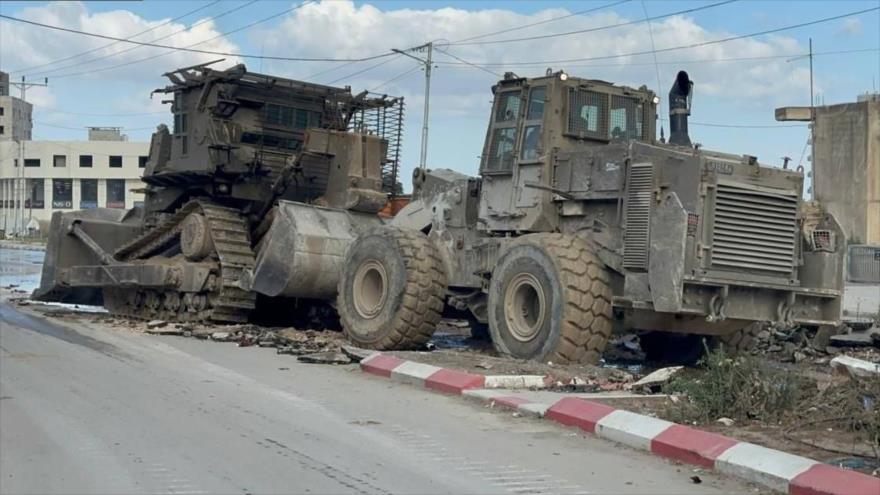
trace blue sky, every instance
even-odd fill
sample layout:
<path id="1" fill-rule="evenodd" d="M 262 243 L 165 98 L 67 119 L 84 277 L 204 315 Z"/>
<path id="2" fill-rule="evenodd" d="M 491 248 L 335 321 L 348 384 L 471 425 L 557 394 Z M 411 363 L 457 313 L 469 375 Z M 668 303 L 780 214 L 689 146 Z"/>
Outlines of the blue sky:
<path id="1" fill-rule="evenodd" d="M 205 20 L 243 4 L 232 0 L 214 3 L 207 1 L 87 2 L 0 2 L 0 13 L 124 38 L 201 7 L 200 11 L 135 39 L 147 41 L 179 30 L 183 32 L 157 42 L 180 47 L 214 37 L 218 38 L 198 47 L 220 51 L 289 56 L 356 57 L 414 45 L 430 39 L 454 40 L 617 3 L 613 0 L 581 1 L 321 1 L 228 36 L 219 35 L 298 5 L 290 1 L 262 0 L 223 17 Z M 657 88 L 657 67 L 660 73 L 660 94 L 664 99 L 676 70 L 687 69 L 696 83 L 692 138 L 710 149 L 757 155 L 765 163 L 777 166 L 786 155 L 799 162 L 809 133 L 805 126 L 780 126 L 773 119 L 774 106 L 809 104 L 808 59 L 790 60 L 792 55 L 806 52 L 809 37 L 813 38 L 815 87 L 818 99 L 828 104 L 855 100 L 857 94 L 880 88 L 880 14 L 875 12 L 771 35 L 702 48 L 657 54 L 658 68 L 650 55 L 552 66 L 580 76 Z M 89 50 L 102 49 L 81 57 L 24 71 L 31 78 L 49 77 L 49 89 L 32 90 L 29 98 L 37 105 L 35 139 L 82 139 L 88 125 L 124 126 L 132 140 L 147 140 L 156 123 L 169 121 L 158 96 L 150 100 L 150 91 L 165 84 L 161 72 L 216 57 L 180 52 L 141 62 L 131 62 L 167 52 L 158 48 L 135 48 L 121 43 L 104 48 L 109 42 L 0 20 L 0 69 L 8 72 L 40 65 Z M 475 174 L 484 135 L 492 82 L 498 77 L 440 55 L 433 83 L 429 166 L 451 168 Z M 682 45 L 760 31 L 879 6 L 880 1 L 740 1 L 650 23 L 656 48 Z M 652 49 L 647 23 L 624 27 L 546 40 L 493 45 L 448 47 L 451 53 L 476 63 L 509 63 L 591 57 Z M 415 67 L 409 60 L 399 58 L 356 75 L 376 62 L 354 64 L 244 61 L 251 70 L 301 78 L 334 68 L 314 78 L 317 82 L 350 85 L 356 90 L 375 87 Z M 606 9 L 492 37 L 487 40 L 532 36 L 620 23 L 668 13 L 719 2 L 695 1 L 632 0 Z M 403 178 L 418 161 L 423 79 L 417 70 L 380 88 L 407 98 Z M 491 66 L 492 71 L 515 70 L 519 75 L 540 75 L 547 67 Z M 769 126 L 744 128 L 705 126 L 699 124 Z M 89 70 L 125 64 L 129 65 L 89 74 Z M 856 50 L 870 51 L 821 55 Z"/>

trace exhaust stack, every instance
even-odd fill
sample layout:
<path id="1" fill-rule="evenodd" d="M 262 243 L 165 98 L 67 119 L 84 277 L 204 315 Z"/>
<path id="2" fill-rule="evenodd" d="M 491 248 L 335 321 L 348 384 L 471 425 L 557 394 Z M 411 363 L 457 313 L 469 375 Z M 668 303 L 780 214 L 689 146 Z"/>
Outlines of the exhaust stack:
<path id="1" fill-rule="evenodd" d="M 691 146 L 688 130 L 688 117 L 690 114 L 693 84 L 686 71 L 679 71 L 669 93 L 669 107 L 670 131 L 669 144 L 684 146 Z"/>

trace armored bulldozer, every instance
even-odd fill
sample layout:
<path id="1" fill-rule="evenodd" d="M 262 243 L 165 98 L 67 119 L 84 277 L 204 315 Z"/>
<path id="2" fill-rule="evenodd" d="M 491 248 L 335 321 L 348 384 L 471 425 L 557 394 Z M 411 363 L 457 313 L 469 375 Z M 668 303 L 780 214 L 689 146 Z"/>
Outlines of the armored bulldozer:
<path id="1" fill-rule="evenodd" d="M 509 73 L 493 87 L 494 96 L 478 179 L 449 170 L 415 170 L 413 200 L 387 224 L 363 231 L 347 251 L 336 303 L 345 332 L 358 345 L 381 349 L 416 347 L 429 339 L 444 312 L 461 311 L 487 327 L 495 348 L 502 354 L 554 363 L 597 361 L 613 329 L 710 335 L 735 352 L 749 347 L 758 322 L 813 325 L 836 324 L 840 319 L 844 252 L 842 228 L 831 214 L 802 199 L 804 172 L 762 165 L 754 156 L 713 152 L 692 144 L 687 130 L 694 85 L 685 72 L 679 73 L 669 93 L 670 142 L 656 136 L 658 97 L 644 86 L 637 89 L 550 71 L 544 77 L 522 78 Z"/>
<path id="2" fill-rule="evenodd" d="M 397 187 L 397 170 L 404 100 L 393 98 L 248 72 L 244 64 L 218 71 L 205 64 L 165 73 L 171 84 L 155 91 L 170 97 L 173 129 L 160 125 L 153 135 L 143 179 L 144 205 L 130 210 L 102 208 L 53 215 L 41 283 L 34 296 L 38 300 L 103 305 L 112 313 L 138 318 L 191 321 L 239 322 L 247 320 L 258 295 L 327 298 L 335 296 L 339 268 L 346 248 L 360 230 L 382 223 L 377 215 Z"/>

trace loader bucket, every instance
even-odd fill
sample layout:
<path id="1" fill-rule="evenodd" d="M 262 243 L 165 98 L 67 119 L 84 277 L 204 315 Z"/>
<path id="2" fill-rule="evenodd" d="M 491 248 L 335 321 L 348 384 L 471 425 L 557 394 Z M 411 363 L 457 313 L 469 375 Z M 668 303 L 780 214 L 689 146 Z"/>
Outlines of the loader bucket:
<path id="1" fill-rule="evenodd" d="M 66 270 L 75 266 L 102 265 L 101 261 L 96 253 L 71 233 L 71 227 L 75 222 L 108 253 L 112 253 L 119 247 L 133 239 L 141 231 L 143 211 L 139 208 L 128 210 L 109 208 L 97 208 L 70 212 L 55 212 L 52 217 L 40 284 L 31 297 L 36 300 L 76 304 L 101 305 L 102 299 L 100 288 L 77 286 L 65 277 Z"/>

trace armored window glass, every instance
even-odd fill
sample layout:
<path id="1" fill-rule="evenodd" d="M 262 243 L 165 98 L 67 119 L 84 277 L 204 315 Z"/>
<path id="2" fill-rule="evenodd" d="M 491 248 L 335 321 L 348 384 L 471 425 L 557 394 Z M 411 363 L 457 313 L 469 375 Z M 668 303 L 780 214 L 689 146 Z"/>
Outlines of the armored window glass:
<path id="1" fill-rule="evenodd" d="M 27 198 L 25 204 L 25 208 L 42 209 L 44 208 L 44 199 L 45 195 L 44 186 L 44 179 L 41 178 L 37 179 L 27 179 L 26 184 L 27 192 L 26 190 Z"/>
<path id="2" fill-rule="evenodd" d="M 122 168 L 123 164 L 123 157 L 118 155 L 113 155 L 109 156 L 109 167 L 112 168 Z"/>
<path id="3" fill-rule="evenodd" d="M 514 91 L 502 93 L 498 96 L 498 105 L 497 103 L 495 122 L 504 122 L 515 121 L 519 114 L 521 91 Z"/>
<path id="4" fill-rule="evenodd" d="M 486 165 L 486 171 L 508 171 L 512 169 L 515 153 L 515 141 L 516 127 L 495 129 L 493 135 L 489 152 L 489 156 Z"/>
<path id="5" fill-rule="evenodd" d="M 72 179 L 52 179 L 52 207 L 55 209 L 69 209 L 73 208 L 72 193 Z"/>
<path id="6" fill-rule="evenodd" d="M 98 208 L 98 179 L 80 179 L 80 202 L 79 207 L 83 209 Z"/>
<path id="7" fill-rule="evenodd" d="M 176 135 L 181 135 L 187 133 L 187 116 L 184 112 L 180 114 L 174 114 L 174 129 L 173 133 Z"/>
<path id="8" fill-rule="evenodd" d="M 91 168 L 93 163 L 93 159 L 92 155 L 79 155 L 79 166 L 83 168 Z"/>
<path id="9" fill-rule="evenodd" d="M 546 87 L 545 86 L 532 88 L 529 95 L 529 99 L 527 115 L 527 120 L 538 120 L 543 118 L 543 115 L 546 98 Z"/>
<path id="10" fill-rule="evenodd" d="M 295 128 L 300 129 L 305 129 L 309 127 L 309 111 L 301 109 L 296 110 Z"/>
<path id="11" fill-rule="evenodd" d="M 125 179 L 107 179 L 106 184 L 106 207 L 111 208 L 125 208 Z"/>
<path id="12" fill-rule="evenodd" d="M 61 168 L 66 167 L 66 155 L 53 155 L 53 166 L 57 168 Z"/>
<path id="13" fill-rule="evenodd" d="M 262 147 L 267 147 L 278 148 L 286 150 L 298 150 L 301 144 L 301 140 L 267 134 L 263 134 L 246 132 L 242 134 L 241 143 L 250 144 Z"/>
<path id="14" fill-rule="evenodd" d="M 541 130 L 541 125 L 533 125 L 524 127 L 523 132 L 523 138 L 521 150 L 521 159 L 525 161 L 533 161 L 538 159 Z"/>
<path id="15" fill-rule="evenodd" d="M 636 99 L 622 96 L 614 95 L 611 100 L 610 121 L 610 138 L 615 141 L 633 139 L 642 139 L 643 135 L 643 127 L 644 109 L 642 103 Z"/>
<path id="16" fill-rule="evenodd" d="M 293 127 L 294 123 L 294 119 L 295 109 L 287 106 L 272 104 L 266 104 L 265 109 L 265 120 L 267 124 L 288 127 Z"/>
<path id="17" fill-rule="evenodd" d="M 608 95 L 586 90 L 570 88 L 569 93 L 569 110 L 567 130 L 568 134 L 580 137 L 607 139 L 608 101 Z"/>

